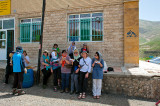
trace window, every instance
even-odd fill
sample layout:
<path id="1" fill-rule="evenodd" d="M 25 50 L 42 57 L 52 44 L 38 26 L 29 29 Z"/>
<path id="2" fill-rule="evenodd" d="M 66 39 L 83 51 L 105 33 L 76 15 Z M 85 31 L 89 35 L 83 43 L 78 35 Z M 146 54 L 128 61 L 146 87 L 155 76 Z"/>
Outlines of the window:
<path id="1" fill-rule="evenodd" d="M 7 29 L 14 28 L 14 19 L 11 19 L 7 20 L 3 20 L 3 29 Z"/>
<path id="2" fill-rule="evenodd" d="M 31 19 L 24 19 L 20 21 L 20 40 L 22 43 L 29 42 L 39 42 L 40 41 L 41 27 L 41 18 L 35 18 Z"/>
<path id="3" fill-rule="evenodd" d="M 69 15 L 68 24 L 68 40 L 71 41 L 102 41 L 103 39 L 103 14 L 101 13 L 88 13 L 84 14 L 79 14 Z"/>
<path id="4" fill-rule="evenodd" d="M 0 29 L 2 29 L 2 20 L 0 20 Z"/>

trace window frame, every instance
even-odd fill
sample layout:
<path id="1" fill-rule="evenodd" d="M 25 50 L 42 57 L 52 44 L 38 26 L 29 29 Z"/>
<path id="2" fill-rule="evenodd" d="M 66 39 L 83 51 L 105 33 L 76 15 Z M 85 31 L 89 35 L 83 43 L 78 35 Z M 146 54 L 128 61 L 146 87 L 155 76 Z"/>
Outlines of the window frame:
<path id="1" fill-rule="evenodd" d="M 68 23 L 69 21 L 75 19 L 73 20 L 77 20 L 78 18 L 79 22 L 79 37 L 78 41 L 74 41 L 77 42 L 104 42 L 104 22 L 102 25 L 103 28 L 102 29 L 103 37 L 101 41 L 92 41 L 92 36 L 90 36 L 90 40 L 88 41 L 81 41 L 81 32 L 80 28 L 81 30 L 80 25 L 80 20 L 83 19 L 90 19 L 90 35 L 92 35 L 92 19 L 96 17 L 93 17 L 93 14 L 96 13 L 102 13 L 102 16 L 98 16 L 102 18 L 103 21 L 104 17 L 104 13 L 102 12 L 86 12 L 88 13 L 84 13 L 72 14 L 68 14 L 67 17 L 67 41 L 70 42 L 74 42 L 69 40 L 69 34 L 70 36 L 69 32 L 70 33 L 69 29 L 70 31 L 69 27 L 70 28 Z M 82 14 L 91 14 L 90 17 L 85 17 L 81 18 L 80 15 Z M 71 17 L 68 17 L 72 15 L 76 15 L 80 16 L 77 18 L 69 18 Z"/>
<path id="2" fill-rule="evenodd" d="M 41 21 L 35 21 L 37 22 L 41 22 L 42 25 L 42 22 L 42 18 L 40 17 L 36 17 L 32 18 L 26 18 L 20 19 L 20 25 L 22 23 L 30 23 L 31 27 L 30 28 L 30 34 L 31 34 L 30 38 L 30 42 L 22 42 L 21 39 L 21 26 L 20 28 L 19 32 L 20 30 L 20 44 L 26 44 L 35 43 L 39 43 L 41 41 L 37 42 L 32 42 L 32 35 L 33 37 L 32 32 L 32 28 L 33 28 L 32 24 L 33 22 L 34 24 L 33 19 L 37 19 L 40 18 L 41 20 Z M 25 19 L 30 19 L 32 21 L 28 22 L 21 22 L 23 20 L 27 20 Z"/>

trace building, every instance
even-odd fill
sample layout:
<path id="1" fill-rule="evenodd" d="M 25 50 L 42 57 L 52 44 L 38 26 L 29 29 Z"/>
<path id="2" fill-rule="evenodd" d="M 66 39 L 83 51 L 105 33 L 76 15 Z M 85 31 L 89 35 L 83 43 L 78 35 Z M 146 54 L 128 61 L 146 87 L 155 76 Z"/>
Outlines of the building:
<path id="1" fill-rule="evenodd" d="M 45 49 L 51 51 L 53 44 L 56 43 L 58 44 L 60 49 L 66 49 L 70 45 L 72 40 L 76 41 L 77 48 L 81 48 L 83 43 L 85 42 L 89 45 L 90 49 L 90 57 L 93 57 L 96 51 L 100 51 L 102 54 L 104 59 L 109 66 L 138 66 L 139 62 L 139 0 L 46 0 L 46 9 L 44 23 L 43 51 Z M 11 50 L 15 49 L 15 47 L 19 45 L 23 47 L 27 51 L 32 63 L 37 63 L 38 59 L 39 39 L 41 30 L 42 0 L 3 0 L 1 1 L 0 14 L 1 14 L 0 19 L 0 60 L 6 59 L 7 53 Z M 10 12 L 3 12 L 8 10 L 2 10 L 6 4 L 8 7 Z"/>

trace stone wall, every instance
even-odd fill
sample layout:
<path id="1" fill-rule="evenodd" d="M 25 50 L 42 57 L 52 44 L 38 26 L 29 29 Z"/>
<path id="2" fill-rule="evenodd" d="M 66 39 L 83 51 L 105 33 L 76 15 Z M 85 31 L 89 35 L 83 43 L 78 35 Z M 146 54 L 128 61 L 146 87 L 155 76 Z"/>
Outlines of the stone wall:
<path id="1" fill-rule="evenodd" d="M 109 66 L 123 66 L 124 61 L 124 57 L 123 36 L 123 3 L 118 3 L 120 4 L 116 4 L 105 6 L 93 7 L 89 8 L 71 9 L 65 10 L 46 12 L 45 14 L 43 40 L 43 50 L 48 49 L 51 53 L 51 49 L 54 43 L 58 44 L 60 49 L 63 50 L 63 49 L 67 49 L 71 42 L 68 42 L 67 37 L 67 18 L 69 14 L 77 13 L 94 12 L 103 12 L 103 17 L 104 21 L 103 22 L 104 36 L 104 40 L 101 42 L 87 42 L 87 43 L 90 48 L 90 52 L 89 56 L 93 58 L 95 51 L 100 51 L 103 55 L 104 60 L 106 61 Z M 20 19 L 26 18 L 39 17 L 41 16 L 41 13 L 30 13 L 26 14 L 19 14 L 15 15 L 16 19 L 15 35 L 15 46 L 19 45 L 23 47 L 25 51 L 26 49 L 30 57 L 32 65 L 33 64 L 37 64 L 38 58 L 38 54 L 39 44 L 37 43 L 20 43 L 19 36 L 20 35 L 19 26 Z M 84 42 L 76 42 L 77 47 L 79 50 L 82 46 Z"/>
<path id="2" fill-rule="evenodd" d="M 146 76 L 142 76 L 128 75 L 112 74 L 106 73 L 108 74 L 104 74 L 103 85 L 103 89 L 102 87 L 103 93 L 103 94 L 110 93 L 118 94 L 122 94 L 130 96 L 145 98 L 152 99 L 160 99 L 160 77 Z M 4 69 L 0 69 L 0 81 L 4 81 L 4 74 L 5 70 Z M 52 87 L 53 87 L 53 74 L 49 79 L 48 81 L 48 85 Z M 91 93 L 92 85 L 91 74 L 90 73 L 89 84 L 88 88 Z M 13 75 L 12 74 L 9 81 L 10 81 L 11 84 L 13 81 Z M 42 73 L 41 75 L 41 85 L 42 83 Z M 36 71 L 35 74 L 36 76 Z"/>

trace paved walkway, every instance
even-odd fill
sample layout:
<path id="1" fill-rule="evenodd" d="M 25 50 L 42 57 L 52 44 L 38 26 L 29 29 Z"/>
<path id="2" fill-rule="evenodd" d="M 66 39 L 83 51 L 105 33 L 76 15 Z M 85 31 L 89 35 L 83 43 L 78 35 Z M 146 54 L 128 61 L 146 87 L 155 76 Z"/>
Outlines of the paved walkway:
<path id="1" fill-rule="evenodd" d="M 102 97 L 99 100 L 95 99 L 92 98 L 91 93 L 89 96 L 88 95 L 86 99 L 80 100 L 77 99 L 77 95 L 71 95 L 67 93 L 52 92 L 54 91 L 51 88 L 43 89 L 39 86 L 36 86 L 26 89 L 25 90 L 27 94 L 19 96 L 15 96 L 11 95 L 11 85 L 3 85 L 1 82 L 0 84 L 0 106 L 155 106 L 155 101 L 151 100 L 141 99 L 134 98 L 121 95 L 116 95 L 103 93 Z"/>
<path id="2" fill-rule="evenodd" d="M 143 61 L 139 61 L 139 67 L 131 68 L 128 69 L 128 72 L 133 75 L 143 75 L 152 76 L 153 75 L 160 76 L 160 64 L 156 64 Z"/>

